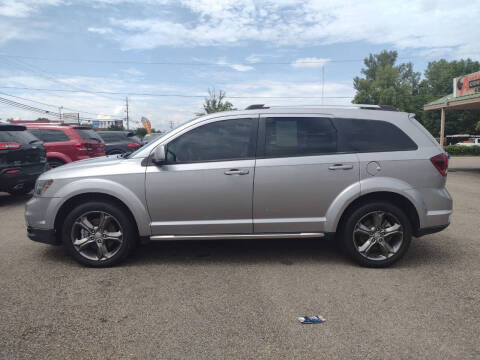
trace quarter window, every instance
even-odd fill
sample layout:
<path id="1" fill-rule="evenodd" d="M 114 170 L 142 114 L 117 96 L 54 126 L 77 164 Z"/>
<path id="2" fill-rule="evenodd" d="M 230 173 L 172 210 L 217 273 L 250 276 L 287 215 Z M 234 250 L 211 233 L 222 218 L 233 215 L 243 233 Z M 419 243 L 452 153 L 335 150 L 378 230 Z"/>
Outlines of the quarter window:
<path id="1" fill-rule="evenodd" d="M 337 118 L 334 122 L 339 134 L 339 151 L 344 152 L 373 152 L 402 151 L 415 150 L 418 148 L 416 144 L 411 138 L 395 125 L 385 121 L 375 120 L 349 119 Z"/>
<path id="2" fill-rule="evenodd" d="M 249 118 L 244 119 L 238 119 L 218 121 L 198 127 L 180 136 L 169 143 L 167 147 L 167 161 L 170 163 L 178 163 L 201 162 L 240 159 L 244 159 L 253 157 L 255 152 L 256 132 L 257 121 Z"/>
<path id="3" fill-rule="evenodd" d="M 335 153 L 337 150 L 337 140 L 336 131 L 329 118 L 303 117 L 275 117 L 265 119 L 266 128 L 265 151 L 265 156 L 272 157 L 302 156 Z"/>

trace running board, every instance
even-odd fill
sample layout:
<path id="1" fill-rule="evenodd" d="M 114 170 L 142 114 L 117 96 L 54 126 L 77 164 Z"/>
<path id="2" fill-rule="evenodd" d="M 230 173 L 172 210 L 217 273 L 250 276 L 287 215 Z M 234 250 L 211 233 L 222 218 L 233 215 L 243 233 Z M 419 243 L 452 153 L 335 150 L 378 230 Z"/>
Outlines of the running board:
<path id="1" fill-rule="evenodd" d="M 150 240 L 158 241 L 181 240 L 216 240 L 239 239 L 271 239 L 294 238 L 314 238 L 323 237 L 325 233 L 262 233 L 260 234 L 223 234 L 201 235 L 158 235 L 150 236 Z"/>

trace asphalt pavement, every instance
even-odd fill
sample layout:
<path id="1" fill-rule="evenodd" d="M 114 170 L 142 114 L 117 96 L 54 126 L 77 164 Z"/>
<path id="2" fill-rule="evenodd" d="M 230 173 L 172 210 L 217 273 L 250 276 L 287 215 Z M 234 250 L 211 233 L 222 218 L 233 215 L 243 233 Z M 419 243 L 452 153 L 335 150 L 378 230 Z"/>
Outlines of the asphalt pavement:
<path id="1" fill-rule="evenodd" d="M 29 198 L 0 194 L 0 358 L 9 359 L 480 359 L 480 158 L 454 158 L 448 178 L 448 188 L 454 199 L 454 212 L 451 226 L 443 232 L 415 239 L 404 259 L 389 269 L 369 269 L 358 267 L 343 256 L 332 242 L 320 239 L 296 240 L 243 240 L 160 242 L 143 246 L 122 266 L 106 269 L 83 268 L 65 254 L 64 248 L 35 243 L 27 239 L 23 215 L 24 203 Z M 321 314 L 327 320 L 324 324 L 300 325 L 297 316 Z"/>

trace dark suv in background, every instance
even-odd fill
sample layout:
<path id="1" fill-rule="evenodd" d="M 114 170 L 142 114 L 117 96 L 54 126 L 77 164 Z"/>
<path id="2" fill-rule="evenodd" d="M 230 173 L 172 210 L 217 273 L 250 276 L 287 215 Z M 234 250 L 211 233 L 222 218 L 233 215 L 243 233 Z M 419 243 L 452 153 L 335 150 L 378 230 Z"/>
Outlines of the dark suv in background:
<path id="1" fill-rule="evenodd" d="M 36 180 L 39 175 L 45 171 L 47 166 L 45 149 L 40 140 L 33 135 L 23 126 L 0 123 L 0 191 L 4 191 L 13 194 L 24 194 L 30 192 L 33 188 Z"/>
<path id="2" fill-rule="evenodd" d="M 141 139 L 136 136 L 133 132 L 125 131 L 99 131 L 98 133 L 102 138 L 106 145 L 106 154 L 109 155 L 129 153 L 134 151 L 141 147 L 142 143 Z"/>
<path id="3" fill-rule="evenodd" d="M 89 127 L 73 125 L 32 124 L 25 124 L 28 130 L 44 142 L 47 153 L 47 158 L 49 165 L 53 168 L 74 161 L 86 159 L 105 155 L 105 145 L 101 137 L 93 130 Z"/>

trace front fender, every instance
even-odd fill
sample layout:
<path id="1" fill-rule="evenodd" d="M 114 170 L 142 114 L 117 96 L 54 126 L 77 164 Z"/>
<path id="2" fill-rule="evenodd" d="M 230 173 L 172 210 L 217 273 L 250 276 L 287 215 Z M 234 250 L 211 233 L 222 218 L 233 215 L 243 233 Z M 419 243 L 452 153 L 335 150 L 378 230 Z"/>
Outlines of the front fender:
<path id="1" fill-rule="evenodd" d="M 118 183 L 107 179 L 91 178 L 87 178 L 85 179 L 81 179 L 71 182 L 59 189 L 55 196 L 60 198 L 63 200 L 57 204 L 55 213 L 57 213 L 61 206 L 70 199 L 77 195 L 80 195 L 90 193 L 100 193 L 112 196 L 123 202 L 132 213 L 137 224 L 140 236 L 151 236 L 150 221 L 150 217 L 146 209 L 145 204 L 139 196 L 144 196 L 144 193 L 136 195 L 130 188 Z"/>

